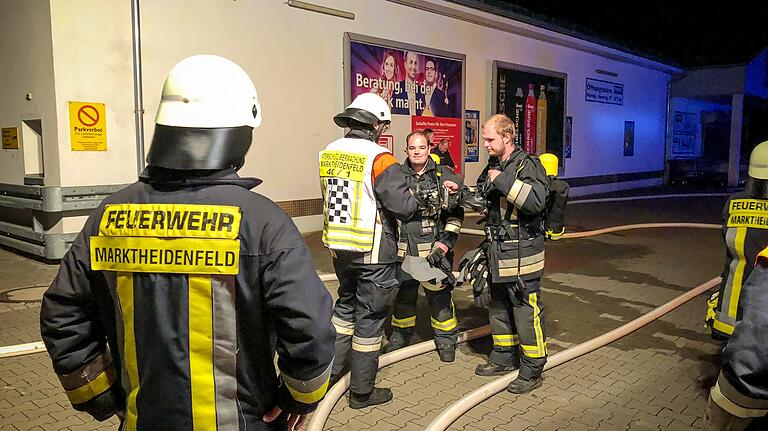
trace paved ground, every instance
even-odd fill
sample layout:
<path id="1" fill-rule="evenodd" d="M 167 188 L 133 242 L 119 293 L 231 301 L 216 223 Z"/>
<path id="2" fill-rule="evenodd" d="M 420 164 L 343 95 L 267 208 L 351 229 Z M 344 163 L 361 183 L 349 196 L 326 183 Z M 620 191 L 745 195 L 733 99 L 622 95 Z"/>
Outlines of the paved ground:
<path id="1" fill-rule="evenodd" d="M 118 422 L 113 420 L 102 423 L 94 422 L 91 417 L 74 411 L 60 387 L 57 379 L 51 369 L 50 359 L 45 353 L 20 357 L 0 359 L 0 430 L 14 431 L 19 430 L 49 431 L 58 430 L 83 431 L 92 430 L 116 430 Z M 39 341 L 39 298 L 58 270 L 57 266 L 44 263 L 0 249 L 0 346 L 4 346 Z M 31 302 L 11 302 L 32 298 Z"/>
<path id="2" fill-rule="evenodd" d="M 451 429 L 482 430 L 603 430 L 698 429 L 705 404 L 706 389 L 717 373 L 718 346 L 710 340 L 702 324 L 706 298 L 702 296 L 626 338 L 546 373 L 543 387 L 529 395 L 515 396 L 504 392 L 487 400 L 453 425 Z M 619 233 L 578 240 L 565 240 L 548 245 L 543 295 L 551 354 L 620 326 L 721 272 L 723 243 L 717 230 L 657 229 Z M 488 337 L 462 346 L 454 364 L 442 364 L 433 352 L 385 368 L 379 373 L 380 385 L 393 388 L 396 399 L 390 404 L 362 412 L 349 409 L 344 399 L 339 402 L 325 427 L 332 430 L 395 429 L 422 429 L 446 406 L 490 380 L 473 376 L 474 365 L 484 362 L 491 347 Z M 87 416 L 74 413 L 58 386 L 46 354 L 0 360 L 0 430 L 69 430 L 116 429 L 115 422 L 93 423 Z M 685 199 L 576 205 L 567 210 L 570 231 L 640 222 L 681 221 L 717 223 L 724 198 Z M 45 286 L 55 274 L 56 267 L 0 250 L 0 300 L 32 298 L 38 290 L 17 290 L 23 287 Z M 39 306 L 35 302 L 17 303 L 0 302 L 0 345 L 36 341 Z M 455 290 L 458 314 L 463 330 L 487 324 L 486 312 L 473 306 L 467 289 Z M 307 237 L 319 271 L 332 271 L 327 254 L 321 248 L 316 234 Z M 430 332 L 428 319 L 419 319 L 417 341 L 428 339 Z M 479 242 L 479 237 L 462 236 L 459 253 Z M 420 315 L 426 312 L 424 297 L 420 298 Z M 474 227 L 471 219 L 464 226 Z"/>

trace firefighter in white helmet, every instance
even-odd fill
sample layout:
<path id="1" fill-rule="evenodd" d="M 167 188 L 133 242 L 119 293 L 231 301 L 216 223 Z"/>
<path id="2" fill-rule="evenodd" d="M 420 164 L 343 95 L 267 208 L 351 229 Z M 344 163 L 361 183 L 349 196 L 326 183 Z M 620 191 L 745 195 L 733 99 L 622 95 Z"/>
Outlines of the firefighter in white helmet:
<path id="1" fill-rule="evenodd" d="M 711 300 L 707 320 L 711 326 L 713 338 L 727 340 L 733 331 L 735 322 L 739 316 L 741 289 L 755 265 L 756 256 L 768 245 L 768 140 L 756 146 L 750 155 L 747 181 L 745 190 L 730 196 L 723 209 L 723 234 L 726 246 L 726 260 L 722 275 L 722 280 L 719 291 Z"/>
<path id="2" fill-rule="evenodd" d="M 258 430 L 298 428 L 327 391 L 333 357 L 332 299 L 316 273 L 306 246 L 291 219 L 272 201 L 249 190 L 262 181 L 237 175 L 262 117 L 256 90 L 248 74 L 233 62 L 217 56 L 201 55 L 184 59 L 172 69 L 164 85 L 146 169 L 137 182 L 110 196 L 93 212 L 61 264 L 60 272 L 44 296 L 41 313 L 41 332 L 55 370 L 74 408 L 104 420 L 117 413 L 123 420 L 122 430 Z M 279 375 L 275 370 L 274 355 L 278 354 Z"/>
<path id="3" fill-rule="evenodd" d="M 341 113 L 333 118 L 338 127 L 350 129 L 345 136 L 329 144 L 319 155 L 320 176 L 324 206 L 324 224 L 322 238 L 324 245 L 330 249 L 336 274 L 340 284 L 332 322 L 336 329 L 336 360 L 333 367 L 334 376 L 340 375 L 349 363 L 351 369 L 350 406 L 355 409 L 388 402 L 393 397 L 390 389 L 374 387 L 385 322 L 395 287 L 398 283 L 395 275 L 397 258 L 397 220 L 408 220 L 421 206 L 409 190 L 400 165 L 389 151 L 376 143 L 379 137 L 389 126 L 392 118 L 388 104 L 377 94 L 365 93 L 360 95 Z"/>

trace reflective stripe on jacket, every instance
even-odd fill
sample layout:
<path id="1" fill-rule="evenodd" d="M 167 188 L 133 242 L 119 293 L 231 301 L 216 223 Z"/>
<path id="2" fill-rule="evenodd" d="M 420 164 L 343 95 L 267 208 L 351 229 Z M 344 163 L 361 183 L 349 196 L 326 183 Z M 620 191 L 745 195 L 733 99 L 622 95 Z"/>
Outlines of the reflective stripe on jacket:
<path id="1" fill-rule="evenodd" d="M 332 142 L 319 155 L 320 175 L 323 197 L 324 221 L 322 239 L 325 246 L 333 250 L 364 252 L 371 251 L 374 245 L 375 231 L 381 229 L 381 221 L 378 217 L 373 185 L 373 165 L 378 155 L 387 152 L 386 149 L 370 141 L 345 137 Z"/>
<path id="2" fill-rule="evenodd" d="M 340 180 L 344 182 L 342 178 L 321 175 L 321 185 L 324 202 L 324 243 L 335 257 L 343 252 L 345 261 L 366 264 L 384 264 L 397 262 L 397 220 L 408 220 L 419 208 L 419 203 L 409 190 L 400 166 L 392 154 L 370 140 L 365 132 L 353 129 L 345 137 L 330 144 L 324 151 L 336 151 L 341 149 L 352 154 L 366 155 L 366 163 L 371 162 L 370 176 L 364 173 L 360 196 L 345 190 L 352 188 L 351 180 L 339 187 L 331 180 Z M 373 225 L 368 217 L 364 223 L 361 215 L 359 221 L 355 222 L 352 217 L 348 217 L 353 206 L 360 208 L 361 214 L 369 215 L 368 209 L 373 205 Z M 355 250 L 367 244 L 368 226 L 373 226 L 371 247 L 366 251 Z M 363 226 L 351 233 L 345 229 L 354 223 Z M 360 244 L 350 245 L 350 236 L 357 240 L 365 239 Z M 370 183 L 373 199 L 372 203 L 366 190 Z M 344 157 L 327 155 L 326 160 Z M 325 166 L 320 169 L 328 169 L 334 166 Z"/>
<path id="3" fill-rule="evenodd" d="M 741 295 L 742 300 L 741 311 L 731 336 L 723 351 L 723 367 L 716 386 L 711 393 L 713 401 L 730 413 L 739 417 L 760 417 L 768 415 L 768 247 L 757 256 L 757 264 L 744 284 Z"/>
<path id="4" fill-rule="evenodd" d="M 714 333 L 721 337 L 728 338 L 733 331 L 734 325 L 738 317 L 740 298 L 743 285 L 749 276 L 755 264 L 755 258 L 768 244 L 768 200 L 751 198 L 746 192 L 740 192 L 731 196 L 725 204 L 723 212 L 723 235 L 726 245 L 726 262 L 722 274 L 722 278 L 713 326 Z"/>
<path id="5" fill-rule="evenodd" d="M 497 283 L 515 281 L 519 275 L 524 280 L 540 277 L 543 273 L 544 259 L 543 217 L 546 200 L 549 193 L 546 172 L 537 157 L 528 155 L 523 149 L 516 148 L 507 160 L 501 161 L 498 168 L 501 172 L 492 182 L 486 198 L 488 202 L 488 211 L 486 225 L 495 237 L 485 245 L 490 273 L 490 280 Z M 478 179 L 478 184 L 485 182 L 490 164 Z"/>
<path id="6" fill-rule="evenodd" d="M 289 217 L 269 199 L 248 190 L 260 181 L 240 178 L 231 169 L 202 178 L 174 178 L 173 174 L 148 168 L 150 175 L 106 199 L 89 217 L 84 228 L 61 263 L 60 272 L 44 296 L 41 313 L 41 331 L 55 370 L 74 407 L 104 420 L 119 410 L 127 412 L 123 430 L 224 430 L 269 429 L 277 425 L 264 425 L 262 415 L 276 405 L 293 413 L 310 413 L 327 390 L 335 332 L 330 322 L 332 311 L 331 296 L 318 278 L 304 241 Z M 279 375 L 273 361 L 277 352 Z"/>

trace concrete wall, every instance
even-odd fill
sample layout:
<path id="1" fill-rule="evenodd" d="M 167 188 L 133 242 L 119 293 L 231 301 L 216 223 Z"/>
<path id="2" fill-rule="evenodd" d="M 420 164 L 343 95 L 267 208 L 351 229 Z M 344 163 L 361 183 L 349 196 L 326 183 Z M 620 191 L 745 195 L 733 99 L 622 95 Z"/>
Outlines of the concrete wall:
<path id="1" fill-rule="evenodd" d="M 134 181 L 136 176 L 132 59 L 131 20 L 130 1 L 102 0 L 51 0 L 53 51 L 56 85 L 56 111 L 59 126 L 58 130 L 59 154 L 61 166 L 61 186 L 69 186 L 100 184 L 118 184 Z M 70 139 L 69 101 L 104 103 L 106 109 L 107 151 L 72 151 Z"/>
<path id="2" fill-rule="evenodd" d="M 343 109 L 343 32 L 351 32 L 448 51 L 466 54 L 466 109 L 481 109 L 482 118 L 488 116 L 491 102 L 490 80 L 492 60 L 498 60 L 568 73 L 568 114 L 574 117 L 573 158 L 566 161 L 565 176 L 582 176 L 663 169 L 664 121 L 667 74 L 658 71 L 420 10 L 384 1 L 358 0 L 328 0 L 315 3 L 356 13 L 356 19 L 352 21 L 291 8 L 281 1 L 243 2 L 216 2 L 215 14 L 210 0 L 172 0 L 161 2 L 145 2 L 142 12 L 145 89 L 147 109 L 148 137 L 165 73 L 181 58 L 197 53 L 213 53 L 232 58 L 252 74 L 262 99 L 264 123 L 255 133 L 255 143 L 242 173 L 263 176 L 266 181 L 258 190 L 278 200 L 319 197 L 316 173 L 316 153 L 342 132 L 331 123 L 331 117 Z M 620 74 L 612 80 L 625 84 L 625 101 L 623 107 L 584 102 L 585 77 L 601 78 L 594 69 L 606 69 Z M 624 120 L 636 121 L 635 156 L 624 158 L 622 152 Z M 465 165 L 468 179 L 474 179 L 484 166 L 485 153 L 479 162 Z M 397 138 L 395 154 L 402 159 L 403 143 Z M 506 23 L 511 21 L 474 11 L 472 13 Z M 458 6 L 435 2 L 440 5 L 464 11 L 471 11 Z"/>
<path id="3" fill-rule="evenodd" d="M 574 177 L 661 170 L 664 164 L 664 149 L 667 75 L 631 65 L 602 60 L 598 57 L 569 53 L 561 66 L 569 68 L 568 115 L 573 116 L 573 141 L 572 158 L 565 161 L 565 177 Z M 620 76 L 608 80 L 624 84 L 624 106 L 600 104 L 584 101 L 585 77 L 596 77 L 592 71 L 599 68 L 616 72 Z M 624 121 L 635 121 L 634 156 L 625 157 L 623 153 Z"/>
<path id="4" fill-rule="evenodd" d="M 317 153 L 329 142 L 341 136 L 342 131 L 333 124 L 332 116 L 343 109 L 343 35 L 350 32 L 466 55 L 466 109 L 480 109 L 482 119 L 489 117 L 491 105 L 491 72 L 494 59 L 568 74 L 567 114 L 573 117 L 573 158 L 565 160 L 565 177 L 572 177 L 663 170 L 666 85 L 673 68 L 601 46 L 439 0 L 418 2 L 419 9 L 385 0 L 315 0 L 319 4 L 356 13 L 355 21 L 291 8 L 282 0 L 240 1 L 200 0 L 142 1 L 141 12 L 146 139 L 146 149 L 151 141 L 155 113 L 165 75 L 175 63 L 187 56 L 202 53 L 217 54 L 238 62 L 254 78 L 261 100 L 265 122 L 254 132 L 254 142 L 241 174 L 259 176 L 266 181 L 256 190 L 278 201 L 318 198 Z M 131 61 L 131 27 L 130 2 L 121 0 L 51 0 L 53 57 L 56 73 L 55 109 L 59 124 L 55 138 L 60 144 L 57 154 L 61 159 L 61 185 L 128 183 L 136 179 Z M 72 152 L 69 143 L 68 101 L 102 102 L 107 105 L 108 152 Z M 607 80 L 624 84 L 624 103 L 621 107 L 583 101 L 586 77 L 604 79 L 595 69 L 612 71 L 619 76 Z M 622 152 L 624 121 L 635 121 L 635 156 L 625 158 Z M 470 185 L 483 168 L 487 156 L 482 148 L 480 162 L 464 165 Z M 319 216 L 296 220 L 304 231 L 319 228 Z M 394 154 L 403 159 L 403 145 L 398 138 Z M 404 118 L 395 121 L 395 131 L 406 128 Z M 435 13 L 424 10 L 435 6 L 451 13 Z M 11 108 L 8 115 L 18 115 L 19 108 Z M 33 3 L 19 0 L 13 4 Z"/>
<path id="5" fill-rule="evenodd" d="M 59 167 L 57 153 L 57 122 L 54 98 L 54 84 L 50 9 L 48 0 L 3 0 L 0 4 L 0 56 L 3 65 L 0 75 L 0 127 L 17 127 L 21 149 L 0 149 L 0 183 L 22 184 L 25 173 L 25 147 L 38 144 L 32 134 L 24 134 L 23 120 L 41 120 L 43 137 L 44 167 L 46 183 L 56 185 L 59 181 Z M 33 157 L 32 151 L 26 150 L 26 158 Z M 31 93 L 31 100 L 26 100 L 26 93 Z M 26 142 L 22 139 L 27 136 Z"/>

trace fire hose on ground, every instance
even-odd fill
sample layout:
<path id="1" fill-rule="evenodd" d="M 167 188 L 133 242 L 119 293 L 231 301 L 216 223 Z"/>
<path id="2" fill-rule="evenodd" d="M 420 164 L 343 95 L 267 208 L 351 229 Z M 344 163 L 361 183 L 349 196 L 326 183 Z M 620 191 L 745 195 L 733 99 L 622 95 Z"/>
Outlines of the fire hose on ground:
<path id="1" fill-rule="evenodd" d="M 545 371 L 582 356 L 607 345 L 637 330 L 679 307 L 715 286 L 719 285 L 721 278 L 716 277 L 679 296 L 646 314 L 618 328 L 566 350 L 554 354 L 547 362 L 544 368 Z M 447 429 L 450 425 L 467 412 L 485 400 L 507 388 L 510 382 L 517 377 L 519 371 L 514 371 L 481 387 L 462 398 L 444 410 L 427 426 L 426 431 L 442 431 Z"/>
<path id="2" fill-rule="evenodd" d="M 671 194 L 659 195 L 627 196 L 621 197 L 573 200 L 568 205 L 594 203 L 613 202 L 633 200 L 643 200 L 669 198 L 702 197 L 716 197 L 729 196 L 725 193 L 695 193 L 693 194 Z M 0 359 L 5 358 L 45 352 L 45 348 L 42 341 L 29 343 L 0 347 Z M 709 227 L 714 225 L 675 223 L 665 223 L 665 227 Z M 591 231 L 587 232 L 566 233 L 563 238 L 579 238 L 587 236 L 596 231 Z M 483 231 L 476 229 L 462 228 L 460 232 L 472 235 L 484 235 Z M 320 274 L 320 278 L 323 282 L 336 281 L 336 274 Z M 640 224 L 636 225 L 627 225 L 635 229 L 653 227 L 664 227 L 657 224 Z M 600 229 L 600 233 L 607 233 L 622 230 L 623 226 Z"/>
<path id="3" fill-rule="evenodd" d="M 719 284 L 720 276 L 697 287 L 631 322 L 598 337 L 554 355 L 548 360 L 545 370 L 560 365 L 606 345 L 635 331 Z M 476 405 L 493 395 L 503 390 L 518 375 L 516 371 L 480 388 L 447 409 L 430 424 L 428 430 L 444 430 L 457 419 Z M 309 431 L 321 431 L 336 404 L 348 389 L 351 374 L 347 373 L 330 389 L 314 413 L 309 426 Z M 605 228 L 592 231 L 566 233 L 563 238 L 581 238 L 628 230 L 659 228 L 683 228 L 720 229 L 722 225 L 699 223 L 645 223 Z M 436 350 L 434 341 L 430 340 L 400 349 L 379 357 L 379 369 L 397 362 Z M 490 326 L 486 325 L 459 333 L 458 343 L 460 343 L 490 335 Z M 461 232 L 473 235 L 486 235 L 482 230 L 462 228 Z M 327 281 L 336 280 L 335 274 L 323 274 L 320 280 Z"/>
<path id="4" fill-rule="evenodd" d="M 38 341 L 40 342 L 35 342 L 8 346 L 0 347 L 0 358 L 6 358 L 44 352 L 47 351 L 42 341 Z"/>
<path id="5" fill-rule="evenodd" d="M 549 360 L 545 369 L 549 369 L 576 358 L 612 342 L 638 329 L 674 309 L 718 284 L 719 277 L 703 284 L 676 299 L 629 323 L 606 334 L 567 350 L 554 355 Z M 479 403 L 504 389 L 516 376 L 518 372 L 514 372 L 482 387 L 443 412 L 430 426 L 429 430 L 444 430 L 459 417 Z M 581 238 L 628 230 L 658 228 L 691 228 L 720 229 L 721 225 L 697 223 L 646 223 L 612 227 L 583 232 L 565 233 L 564 238 Z M 328 392 L 325 398 L 313 415 L 309 427 L 310 431 L 321 431 L 334 406 L 348 389 L 350 376 L 347 372 Z M 383 355 L 379 359 L 379 368 L 435 350 L 436 346 L 433 340 L 420 343 Z M 5 358 L 45 352 L 45 347 L 41 341 L 19 345 L 0 347 L 0 358 Z M 461 343 L 490 335 L 490 326 L 486 325 L 459 333 L 458 343 Z M 336 274 L 320 274 L 322 282 L 337 281 Z M 462 229 L 462 233 L 477 235 L 484 235 L 483 230 L 471 229 Z"/>

